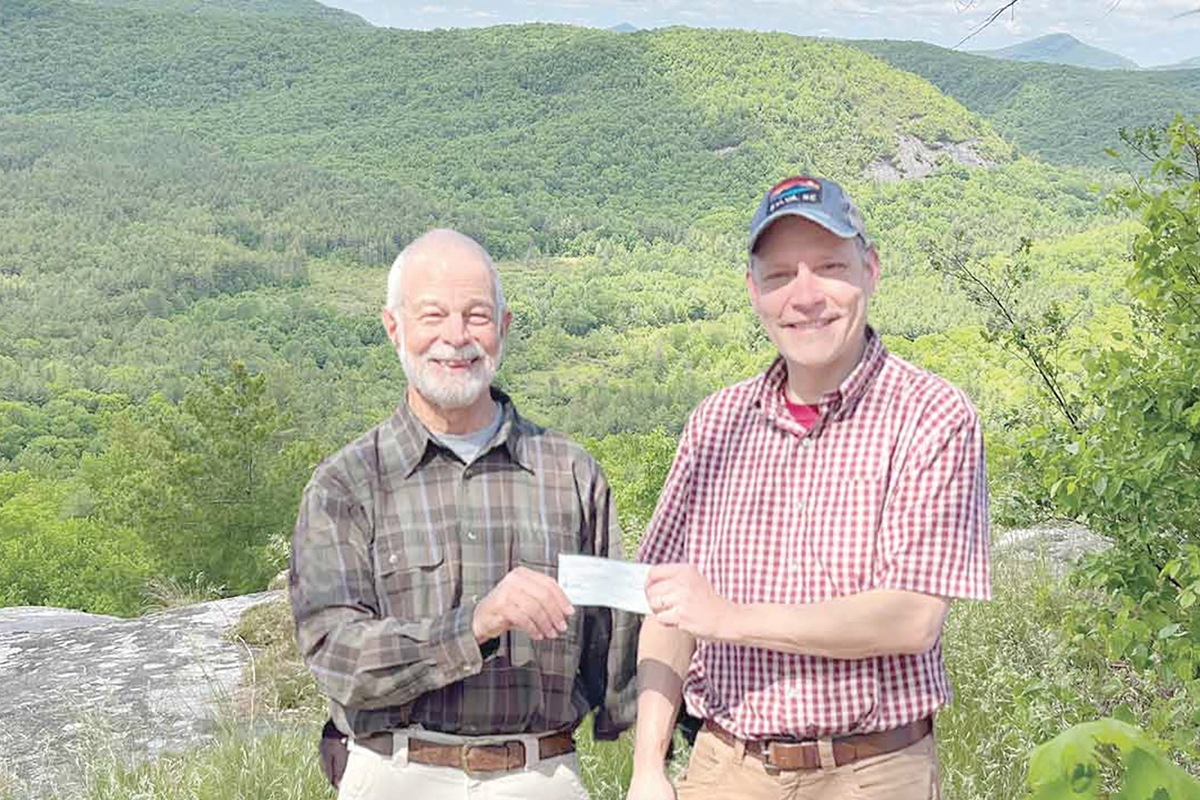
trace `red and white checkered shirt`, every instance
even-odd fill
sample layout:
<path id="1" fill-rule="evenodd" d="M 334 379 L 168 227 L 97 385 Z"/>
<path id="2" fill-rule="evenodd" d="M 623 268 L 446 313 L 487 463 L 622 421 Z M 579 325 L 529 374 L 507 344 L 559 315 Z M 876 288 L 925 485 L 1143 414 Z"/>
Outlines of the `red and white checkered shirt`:
<path id="1" fill-rule="evenodd" d="M 871 330 L 863 359 L 840 388 L 821 398 L 821 418 L 806 432 L 785 407 L 786 364 L 780 358 L 765 373 L 706 397 L 690 417 L 638 558 L 647 563 L 689 562 L 697 567 L 719 594 L 736 603 L 807 604 L 874 589 L 904 590 L 951 598 L 990 598 L 987 488 L 979 416 L 966 396 L 943 380 L 888 353 Z M 891 729 L 930 715 L 952 698 L 939 642 L 925 653 L 842 660 L 793 654 L 715 641 L 699 641 L 683 688 L 688 711 L 746 739 L 781 737 L 814 738 Z"/>

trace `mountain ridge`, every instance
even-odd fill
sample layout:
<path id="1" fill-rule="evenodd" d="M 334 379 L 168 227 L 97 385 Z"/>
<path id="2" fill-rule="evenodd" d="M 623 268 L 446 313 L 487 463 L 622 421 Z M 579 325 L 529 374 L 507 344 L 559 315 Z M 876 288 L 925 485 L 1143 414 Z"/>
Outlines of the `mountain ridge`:
<path id="1" fill-rule="evenodd" d="M 1049 63 L 1097 69 L 1118 69 L 1137 70 L 1142 68 L 1136 62 L 1121 55 L 1086 44 L 1070 34 L 1058 33 L 1043 36 L 999 49 L 971 51 L 976 54 L 993 58 L 1016 61 Z"/>
<path id="2" fill-rule="evenodd" d="M 1118 130 L 1167 123 L 1182 109 L 1200 109 L 1200 83 L 1185 71 L 1123 70 L 1099 70 L 1067 65 L 1005 60 L 951 50 L 922 42 L 890 40 L 862 40 L 846 42 L 886 61 L 893 66 L 921 76 L 966 107 L 988 119 L 1005 138 L 1026 152 L 1053 163 L 1111 167 L 1114 163 L 1103 150 L 1119 145 Z"/>
<path id="3" fill-rule="evenodd" d="M 370 27 L 370 23 L 359 15 L 312 0 L 69 0 L 76 3 L 104 8 L 119 8 L 157 13 L 263 17 L 314 20 L 357 27 Z"/>
<path id="4" fill-rule="evenodd" d="M 93 115 L 123 129 L 164 124 L 254 161 L 285 158 L 354 179 L 405 186 L 468 227 L 496 230 L 489 243 L 504 255 L 533 249 L 556 254 L 579 236 L 634 238 L 679 229 L 678 221 L 722 211 L 753 198 L 774 175 L 810 170 L 845 180 L 862 180 L 870 164 L 898 157 L 901 135 L 932 145 L 965 144 L 986 164 L 1012 161 L 1012 149 L 983 121 L 921 79 L 840 44 L 775 34 L 674 29 L 627 35 L 570 26 L 534 25 L 424 32 L 306 24 L 297 20 L 164 18 L 127 10 L 101 14 L 95 7 L 48 0 L 9 0 L 4 9 L 36 8 L 41 16 L 6 21 L 0 71 L 12 78 L 0 86 L 0 113 Z M 447 176 L 470 176 L 471 200 L 451 187 Z M 102 51 L 83 46 L 98 37 L 107 44 Z M 530 212 L 531 205 L 544 207 L 553 217 Z M 764 64 L 762 52 L 782 54 Z"/>

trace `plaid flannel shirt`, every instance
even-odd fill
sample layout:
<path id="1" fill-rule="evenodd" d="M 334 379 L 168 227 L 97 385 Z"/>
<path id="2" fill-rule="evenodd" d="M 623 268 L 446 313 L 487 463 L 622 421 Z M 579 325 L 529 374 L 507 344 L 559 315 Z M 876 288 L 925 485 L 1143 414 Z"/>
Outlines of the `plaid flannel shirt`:
<path id="1" fill-rule="evenodd" d="M 577 608 L 566 633 L 554 640 L 534 641 L 524 632 L 511 631 L 482 652 L 471 631 L 475 605 L 513 568 L 522 565 L 555 577 L 559 552 L 621 557 L 621 536 L 610 489 L 598 464 L 577 443 L 519 417 L 507 396 L 492 390 L 503 409 L 503 425 L 469 465 L 434 440 L 404 402 L 389 419 L 324 461 L 306 487 L 294 532 L 289 589 L 300 651 L 322 691 L 331 699 L 331 716 L 343 732 L 356 737 L 413 725 L 463 735 L 545 732 L 573 728 L 593 709 L 596 738 L 613 738 L 632 723 L 636 705 L 636 616 L 603 608 Z"/>

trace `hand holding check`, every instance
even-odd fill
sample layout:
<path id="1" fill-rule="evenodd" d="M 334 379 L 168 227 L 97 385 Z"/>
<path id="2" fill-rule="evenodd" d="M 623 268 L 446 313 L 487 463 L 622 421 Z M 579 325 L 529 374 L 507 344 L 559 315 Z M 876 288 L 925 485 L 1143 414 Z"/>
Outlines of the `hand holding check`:
<path id="1" fill-rule="evenodd" d="M 715 592 L 705 577 L 693 566 L 681 563 L 653 566 L 611 559 L 577 555 L 560 555 L 558 581 L 568 599 L 578 606 L 602 606 L 622 609 L 641 614 L 651 614 L 656 621 L 669 628 L 677 628 L 700 638 L 716 638 L 732 615 L 733 605 Z"/>
<path id="2" fill-rule="evenodd" d="M 666 627 L 680 629 L 698 638 L 707 639 L 720 638 L 734 612 L 734 604 L 718 594 L 695 566 L 684 563 L 658 565 L 650 569 L 645 591 L 656 621 Z"/>

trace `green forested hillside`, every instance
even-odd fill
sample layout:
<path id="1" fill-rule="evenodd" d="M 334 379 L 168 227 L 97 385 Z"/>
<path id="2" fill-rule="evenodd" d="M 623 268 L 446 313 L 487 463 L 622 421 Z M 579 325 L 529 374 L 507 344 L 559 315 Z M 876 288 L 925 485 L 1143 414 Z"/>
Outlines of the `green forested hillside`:
<path id="1" fill-rule="evenodd" d="M 366 27 L 368 22 L 355 14 L 319 3 L 315 0 L 77 0 L 78 2 L 107 7 L 127 8 L 172 14 L 258 16 L 293 18 Z"/>
<path id="2" fill-rule="evenodd" d="M 1000 49 L 973 51 L 977 54 L 1000 59 L 1024 62 L 1041 62 L 1097 69 L 1117 69 L 1136 70 L 1140 68 L 1136 62 L 1114 53 L 1085 44 L 1069 34 L 1051 34 Z"/>
<path id="3" fill-rule="evenodd" d="M 498 259 L 515 319 L 498 380 L 528 416 L 580 438 L 610 474 L 626 533 L 635 540 L 655 502 L 682 424 L 702 396 L 762 369 L 773 353 L 745 298 L 745 229 L 761 191 L 785 175 L 808 170 L 841 180 L 857 200 L 880 247 L 884 278 L 870 315 L 891 350 L 950 379 L 972 396 L 985 420 L 993 519 L 998 528 L 1050 515 L 1083 518 L 1118 545 L 1080 572 L 1079 601 L 1065 609 L 1043 596 L 1048 623 L 1001 610 L 966 643 L 987 691 L 959 717 L 946 762 L 950 797 L 1009 800 L 1021 782 L 1019 750 L 1059 732 L 1065 719 L 1111 714 L 1142 723 L 1181 765 L 1200 764 L 1200 636 L 1193 607 L 1200 594 L 1200 388 L 1195 384 L 1199 132 L 1181 119 L 1200 109 L 1200 72 L 1120 73 L 996 61 L 903 42 L 843 44 L 773 34 L 681 29 L 624 33 L 542 25 L 420 32 L 377 29 L 321 14 L 304 0 L 189 2 L 0 0 L 0 605 L 55 605 L 132 616 L 159 602 L 259 590 L 282 566 L 300 492 L 318 459 L 390 413 L 403 390 L 402 370 L 378 320 L 388 264 L 410 239 L 437 224 L 476 236 Z M 1156 161 L 1118 174 L 1103 154 L 1121 126 L 1159 125 L 1130 138 L 1124 151 Z M 1066 683 L 1039 667 L 1051 655 L 1074 665 Z M 1003 661 L 1012 647 L 1039 659 Z"/>
<path id="4" fill-rule="evenodd" d="M 872 318 L 899 350 L 932 362 L 944 348 L 977 350 L 977 361 L 951 361 L 957 379 L 988 402 L 984 412 L 998 426 L 1030 397 L 1030 388 L 993 378 L 1011 362 L 969 327 L 984 319 L 968 299 L 927 267 L 931 250 L 1001 261 L 1032 237 L 1031 268 L 1048 279 L 1038 296 L 1087 314 L 1115 299 L 1128 235 L 1090 189 L 1099 176 L 1018 157 L 987 121 L 917 77 L 844 45 L 779 35 L 677 29 L 627 34 L 545 25 L 418 33 L 256 15 L 169 13 L 45 0 L 9 0 L 0 6 L 0 308 L 0 464 L 25 476 L 10 496 L 36 497 L 21 524 L 53 536 L 62 517 L 118 526 L 146 542 L 145 568 L 184 577 L 200 570 L 238 590 L 253 586 L 269 568 L 264 536 L 285 531 L 311 460 L 386 415 L 401 391 L 402 373 L 377 321 L 386 267 L 404 243 L 432 225 L 451 225 L 477 237 L 501 260 L 517 320 L 500 381 L 531 415 L 613 453 L 670 451 L 644 442 L 674 435 L 700 397 L 761 367 L 771 351 L 745 303 L 743 233 L 759 192 L 782 175 L 811 170 L 843 180 L 855 194 L 883 250 L 886 278 Z M 220 468 L 192 453 L 197 429 L 230 436 L 218 412 L 240 396 L 280 428 L 239 457 L 270 464 L 263 485 L 230 490 L 248 506 L 243 520 L 202 487 Z M 233 567 L 226 552 L 198 560 L 161 532 L 195 525 L 247 531 L 236 541 L 260 554 Z M 875 164 L 896 161 L 902 140 L 928 149 L 936 169 L 922 179 L 879 183 L 866 177 Z M 162 494 L 178 497 L 189 522 L 163 516 Z M 985 166 L 963 166 L 942 149 L 960 144 Z"/>
<path id="5" fill-rule="evenodd" d="M 896 67 L 920 75 L 971 110 L 989 119 L 997 131 L 1024 153 L 1053 163 L 1111 167 L 1113 161 L 1102 152 L 1118 143 L 1117 130 L 1162 123 L 1178 113 L 1193 114 L 1200 110 L 1200 72 L 1178 71 L 1103 71 L 1061 65 L 1009 62 L 953 51 L 920 42 L 880 41 L 858 41 L 853 46 L 876 55 Z"/>
<path id="6" fill-rule="evenodd" d="M 342 29 L 270 20 L 172 18 L 108 12 L 47 0 L 13 0 L 5 5 L 0 110 L 100 134 L 83 137 L 128 142 L 151 130 L 169 129 L 249 160 L 299 162 L 339 175 L 411 188 L 505 255 L 587 249 L 594 240 L 676 238 L 696 218 L 752 203 L 765 176 L 806 168 L 852 180 L 871 162 L 894 155 L 901 133 L 928 141 L 973 142 L 985 159 L 1006 163 L 1012 155 L 987 124 L 918 81 L 840 46 L 781 36 L 681 31 L 628 35 L 566 27 L 532 26 L 427 33 Z"/>

